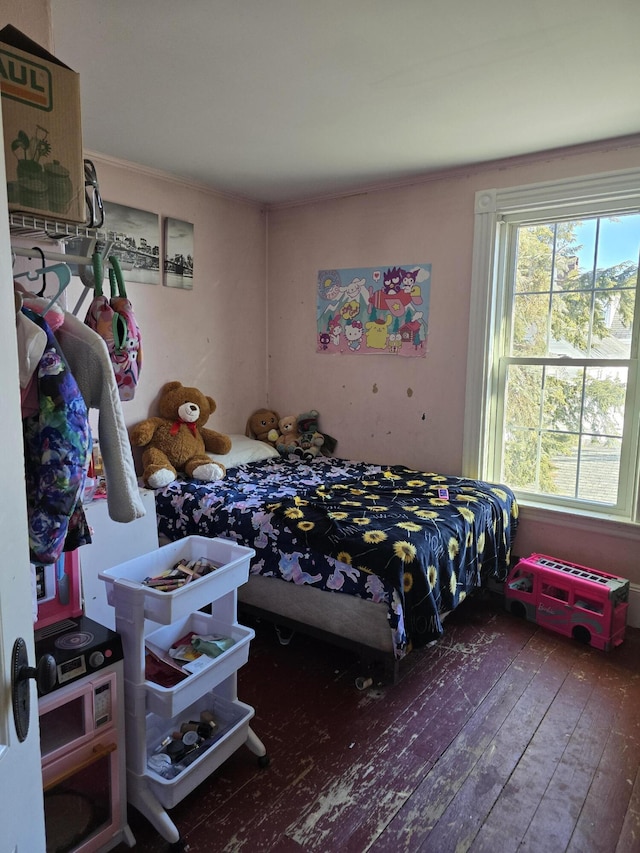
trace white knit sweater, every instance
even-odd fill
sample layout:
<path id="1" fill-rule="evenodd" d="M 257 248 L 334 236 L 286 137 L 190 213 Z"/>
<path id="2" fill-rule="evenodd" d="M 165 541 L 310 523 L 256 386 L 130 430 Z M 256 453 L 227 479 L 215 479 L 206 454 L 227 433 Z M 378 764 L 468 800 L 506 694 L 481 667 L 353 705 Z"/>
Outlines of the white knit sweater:
<path id="1" fill-rule="evenodd" d="M 118 522 L 130 522 L 145 515 L 146 511 L 140 496 L 132 453 L 117 386 L 106 343 L 100 336 L 71 313 L 65 311 L 63 324 L 55 334 L 87 407 L 98 410 L 98 435 L 105 473 L 108 509 L 111 519 Z"/>

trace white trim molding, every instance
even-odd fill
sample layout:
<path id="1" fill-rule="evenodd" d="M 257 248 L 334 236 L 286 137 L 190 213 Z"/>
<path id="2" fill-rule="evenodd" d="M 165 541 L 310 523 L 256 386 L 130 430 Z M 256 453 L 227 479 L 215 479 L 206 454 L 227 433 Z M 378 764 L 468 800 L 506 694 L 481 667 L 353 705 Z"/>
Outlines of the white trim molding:
<path id="1" fill-rule="evenodd" d="M 630 584 L 629 607 L 627 613 L 627 625 L 636 628 L 640 628 L 640 585 L 633 583 Z"/>
<path id="2" fill-rule="evenodd" d="M 616 210 L 635 209 L 640 205 L 640 169 L 631 169 L 582 177 L 499 189 L 479 190 L 475 196 L 475 219 L 472 264 L 469 335 L 466 384 L 462 466 L 464 475 L 473 478 L 487 478 L 487 435 L 490 400 L 489 361 L 501 315 L 501 309 L 494 297 L 499 260 L 499 228 L 510 216 L 539 213 L 542 218 L 550 210 L 557 215 L 559 207 L 567 215 L 578 214 L 580 206 L 588 204 L 591 211 L 600 206 L 610 210 L 613 202 Z"/>

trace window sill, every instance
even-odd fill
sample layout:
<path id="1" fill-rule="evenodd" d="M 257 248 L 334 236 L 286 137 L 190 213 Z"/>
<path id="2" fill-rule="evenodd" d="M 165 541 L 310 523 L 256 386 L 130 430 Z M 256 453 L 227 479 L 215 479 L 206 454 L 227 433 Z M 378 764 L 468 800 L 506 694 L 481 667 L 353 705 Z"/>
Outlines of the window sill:
<path id="1" fill-rule="evenodd" d="M 587 512 L 580 512 L 546 506 L 525 500 L 518 500 L 518 505 L 520 509 L 520 518 L 549 525 L 565 527 L 592 533 L 596 530 L 602 534 L 640 541 L 640 524 L 628 520 L 624 520 L 617 517 Z"/>

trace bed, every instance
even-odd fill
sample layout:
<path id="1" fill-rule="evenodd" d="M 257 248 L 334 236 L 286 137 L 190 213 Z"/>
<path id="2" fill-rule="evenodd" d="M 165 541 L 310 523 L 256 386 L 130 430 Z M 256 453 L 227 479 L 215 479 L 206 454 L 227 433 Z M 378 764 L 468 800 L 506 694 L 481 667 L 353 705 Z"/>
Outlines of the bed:
<path id="1" fill-rule="evenodd" d="M 400 466 L 386 466 L 320 456 L 306 462 L 296 457 L 281 458 L 269 445 L 234 435 L 231 454 L 219 458 L 228 466 L 225 479 L 206 484 L 182 478 L 155 492 L 160 541 L 174 541 L 187 535 L 224 536 L 255 549 L 249 580 L 238 592 L 240 609 L 275 623 L 285 643 L 285 631 L 302 630 L 356 650 L 367 663 L 379 662 L 396 677 L 400 660 L 411 650 L 435 641 L 443 634 L 443 617 L 491 579 L 501 581 L 506 576 L 519 512 L 514 493 L 504 485 L 417 471 Z"/>

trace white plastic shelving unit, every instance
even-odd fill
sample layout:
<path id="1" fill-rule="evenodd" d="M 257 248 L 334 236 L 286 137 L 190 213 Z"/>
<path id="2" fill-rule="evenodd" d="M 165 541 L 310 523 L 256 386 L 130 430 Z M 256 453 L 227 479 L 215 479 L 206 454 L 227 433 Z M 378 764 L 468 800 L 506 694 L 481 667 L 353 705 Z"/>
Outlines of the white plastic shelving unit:
<path id="1" fill-rule="evenodd" d="M 127 769 L 127 798 L 152 824 L 165 840 L 181 849 L 180 833 L 166 811 L 174 806 L 203 781 L 239 747 L 246 744 L 257 757 L 261 766 L 268 764 L 265 747 L 249 726 L 255 710 L 237 699 L 237 670 L 247 661 L 253 630 L 237 623 L 237 587 L 246 582 L 253 550 L 226 540 L 191 536 L 104 571 L 98 575 L 106 583 L 107 603 L 115 608 L 115 628 L 122 638 L 124 653 L 125 722 Z M 191 630 L 204 634 L 214 633 L 233 638 L 233 645 L 173 687 L 163 687 L 145 678 L 145 647 L 165 649 Z M 168 766 L 163 776 L 148 765 L 148 761 L 160 744 L 185 721 L 198 720 L 202 711 L 212 712 L 217 724 L 214 737 L 188 756 L 182 765 Z M 143 580 L 173 566 L 182 560 L 193 560 L 204 557 L 217 564 L 215 571 L 172 592 L 159 591 L 142 584 Z"/>

